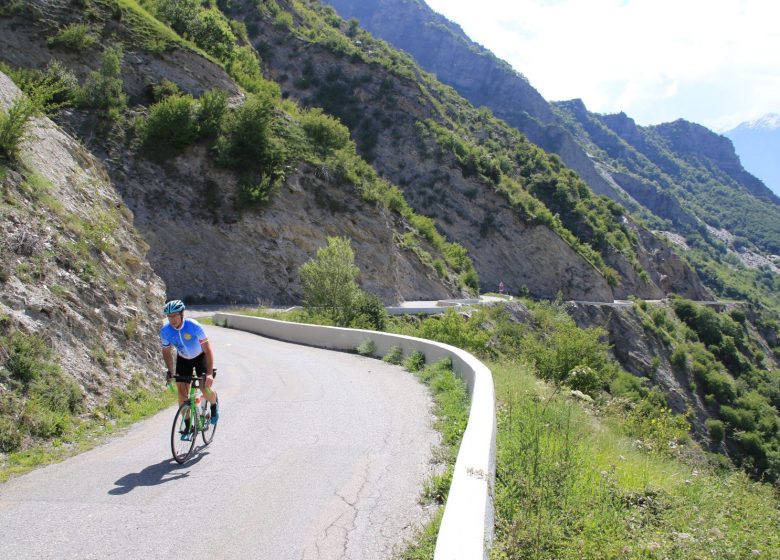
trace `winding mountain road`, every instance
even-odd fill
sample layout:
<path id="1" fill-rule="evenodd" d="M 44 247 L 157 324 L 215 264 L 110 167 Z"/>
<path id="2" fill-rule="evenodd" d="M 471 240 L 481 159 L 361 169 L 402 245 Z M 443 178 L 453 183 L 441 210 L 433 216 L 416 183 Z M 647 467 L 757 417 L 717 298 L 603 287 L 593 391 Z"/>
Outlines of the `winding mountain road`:
<path id="1" fill-rule="evenodd" d="M 181 467 L 172 461 L 168 443 L 172 408 L 134 426 L 125 434 L 67 461 L 38 470 L 0 485 L 0 538 L 4 557 L 19 559 L 162 559 L 196 557 L 209 558 L 294 560 L 385 559 L 410 536 L 426 514 L 416 502 L 426 477 L 430 475 L 432 450 L 439 439 L 431 426 L 430 401 L 426 391 L 410 374 L 378 360 L 295 345 L 216 327 L 206 327 L 214 349 L 219 372 L 216 386 L 222 403 L 221 418 L 214 442 Z"/>

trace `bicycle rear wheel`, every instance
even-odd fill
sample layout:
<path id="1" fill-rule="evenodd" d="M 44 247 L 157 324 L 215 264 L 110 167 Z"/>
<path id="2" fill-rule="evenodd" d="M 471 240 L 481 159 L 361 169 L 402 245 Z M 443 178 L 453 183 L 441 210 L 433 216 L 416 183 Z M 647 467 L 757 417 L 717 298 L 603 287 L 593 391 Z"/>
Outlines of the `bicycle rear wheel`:
<path id="1" fill-rule="evenodd" d="M 184 463 L 190 456 L 194 449 L 198 432 L 196 421 L 190 421 L 190 406 L 189 402 L 185 402 L 179 408 L 175 416 L 171 432 L 171 448 L 174 460 L 180 464 Z"/>
<path id="2" fill-rule="evenodd" d="M 210 444 L 213 439 L 217 424 L 210 424 L 211 418 L 211 409 L 208 401 L 204 398 L 202 402 L 200 413 L 204 421 L 203 428 L 201 432 L 203 441 L 206 446 Z"/>

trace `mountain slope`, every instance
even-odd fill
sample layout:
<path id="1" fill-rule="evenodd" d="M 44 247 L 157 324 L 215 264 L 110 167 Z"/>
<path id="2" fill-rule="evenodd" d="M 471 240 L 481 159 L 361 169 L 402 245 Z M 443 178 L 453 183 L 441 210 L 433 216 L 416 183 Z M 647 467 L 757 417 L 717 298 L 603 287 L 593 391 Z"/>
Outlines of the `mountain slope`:
<path id="1" fill-rule="evenodd" d="M 13 67 L 44 67 L 53 58 L 63 63 L 83 85 L 101 67 L 103 54 L 98 43 L 77 51 L 46 40 L 58 37 L 57 30 L 90 21 L 90 32 L 126 49 L 121 62 L 121 82 L 132 112 L 115 122 L 99 110 L 79 108 L 60 114 L 61 123 L 104 160 L 111 180 L 136 215 L 136 226 L 150 246 L 149 259 L 167 286 L 168 295 L 196 301 L 253 302 L 260 300 L 282 303 L 299 302 L 301 292 L 296 270 L 333 234 L 352 238 L 363 286 L 390 303 L 405 299 L 449 297 L 462 293 L 446 258 L 440 258 L 441 238 L 425 238 L 416 230 L 403 237 L 411 228 L 405 202 L 390 208 L 361 192 L 361 188 L 383 188 L 389 197 L 395 196 L 389 186 L 383 187 L 375 176 L 366 175 L 361 186 L 332 172 L 315 157 L 290 157 L 283 163 L 286 180 L 273 187 L 275 195 L 260 205 L 247 202 L 247 186 L 241 174 L 219 162 L 206 141 L 175 150 L 159 149 L 155 152 L 139 148 L 132 117 L 144 119 L 155 101 L 154 88 L 171 83 L 181 95 L 201 96 L 206 91 L 224 91 L 232 107 L 239 107 L 248 96 L 223 66 L 167 29 L 143 10 L 126 3 L 101 2 L 93 5 L 88 17 L 62 0 L 55 2 L 32 2 L 0 19 L 4 48 L 0 58 Z M 279 113 L 274 124 L 300 135 L 300 117 Z M 253 68 L 244 58 L 233 60 L 232 71 L 243 77 Z M 273 91 L 273 86 L 255 77 L 248 86 Z M 121 17 L 114 17 L 114 9 L 120 9 Z"/>
<path id="2" fill-rule="evenodd" d="M 558 292 L 571 299 L 610 300 L 633 293 L 657 298 L 669 291 L 679 291 L 700 298 L 705 292 L 693 274 L 688 274 L 678 259 L 651 236 L 636 233 L 636 226 L 610 210 L 606 201 L 593 196 L 575 176 L 488 112 L 476 110 L 450 89 L 441 86 L 406 57 L 397 53 L 361 30 L 351 28 L 317 3 L 279 2 L 277 7 L 258 11 L 254 4 L 235 2 L 228 14 L 233 18 L 251 22 L 250 39 L 261 46 L 267 73 L 282 85 L 283 93 L 307 106 L 321 106 L 349 126 L 361 152 L 384 177 L 402 187 L 407 198 L 417 211 L 434 218 L 447 237 L 465 245 L 474 261 L 484 289 L 495 290 L 500 280 L 516 291 L 526 290 L 536 297 L 554 297 Z M 285 14 L 293 15 L 281 26 Z"/>
<path id="3" fill-rule="evenodd" d="M 133 216 L 112 184 L 102 163 L 47 118 L 37 116 L 28 124 L 26 139 L 19 146 L 18 162 L 0 157 L 0 216 L 0 386 L 3 405 L 0 409 L 0 451 L 9 452 L 38 438 L 58 437 L 67 429 L 69 416 L 106 402 L 116 389 L 123 389 L 134 379 L 146 386 L 156 378 L 155 373 L 160 370 L 156 333 L 165 287 L 146 260 L 147 246 L 133 227 Z M 22 94 L 5 74 L 0 73 L 0 110 L 5 111 Z"/>
<path id="4" fill-rule="evenodd" d="M 758 263 L 772 263 L 777 252 L 778 200 L 762 183 L 742 168 L 730 144 L 719 136 L 691 123 L 676 122 L 656 127 L 637 127 L 627 115 L 599 115 L 589 112 L 579 100 L 543 105 L 540 96 L 521 75 L 465 36 L 461 29 L 417 0 L 334 0 L 329 2 L 345 17 L 355 17 L 374 34 L 411 53 L 423 66 L 476 103 L 482 103 L 544 149 L 559 154 L 564 162 L 584 179 L 595 193 L 607 195 L 671 240 L 687 240 L 675 246 L 682 250 L 695 249 L 695 254 L 688 253 L 698 271 L 719 294 L 758 301 L 780 311 L 780 303 L 772 289 L 755 288 Z"/>

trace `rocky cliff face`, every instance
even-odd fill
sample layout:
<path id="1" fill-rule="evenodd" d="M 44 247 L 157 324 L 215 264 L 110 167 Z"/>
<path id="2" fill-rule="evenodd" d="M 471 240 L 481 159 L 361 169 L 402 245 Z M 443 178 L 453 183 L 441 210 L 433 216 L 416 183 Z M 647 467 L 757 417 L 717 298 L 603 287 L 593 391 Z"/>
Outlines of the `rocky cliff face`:
<path id="1" fill-rule="evenodd" d="M 600 160 L 603 174 L 643 208 L 655 216 L 671 222 L 675 232 L 686 235 L 707 229 L 703 225 L 718 224 L 732 233 L 748 238 L 767 253 L 777 253 L 780 248 L 780 208 L 773 193 L 757 179 L 743 169 L 730 140 L 699 125 L 682 120 L 655 126 L 641 127 L 625 114 L 601 115 L 591 114 L 579 100 L 555 103 L 568 129 L 577 137 L 580 143 L 593 146 L 594 159 Z"/>
<path id="2" fill-rule="evenodd" d="M 677 413 L 683 414 L 690 410 L 693 414 L 692 421 L 695 433 L 706 438 L 705 420 L 711 416 L 703 400 L 703 396 L 691 390 L 692 383 L 687 373 L 671 363 L 671 348 L 643 326 L 641 318 L 636 314 L 631 305 L 617 304 L 573 304 L 569 305 L 568 312 L 580 326 L 587 327 L 599 326 L 607 330 L 609 343 L 615 357 L 625 370 L 645 380 L 649 386 L 659 386 L 666 396 L 669 406 Z"/>
<path id="3" fill-rule="evenodd" d="M 362 287 L 390 303 L 406 300 L 444 298 L 460 295 L 456 287 L 447 285 L 411 251 L 399 248 L 397 237 L 407 226 L 399 216 L 362 200 L 354 186 L 346 185 L 339 189 L 316 169 L 304 164 L 288 177 L 268 206 L 260 212 L 237 210 L 238 185 L 234 175 L 214 166 L 199 146 L 162 165 L 126 154 L 127 160 L 110 164 L 110 173 L 114 183 L 136 216 L 135 226 L 150 246 L 149 261 L 166 283 L 168 293 L 191 301 L 292 304 L 299 304 L 302 296 L 298 275 L 298 268 L 325 245 L 327 236 L 345 236 L 352 240 Z"/>
<path id="4" fill-rule="evenodd" d="M 547 151 L 560 155 L 564 162 L 584 179 L 595 193 L 610 197 L 632 211 L 645 210 L 662 219 L 671 221 L 677 233 L 688 234 L 702 230 L 704 223 L 724 223 L 736 233 L 747 237 L 767 251 L 776 252 L 778 233 L 775 227 L 766 225 L 753 235 L 739 225 L 747 214 L 760 221 L 761 212 L 776 215 L 777 198 L 759 181 L 744 170 L 727 140 L 698 125 L 679 121 L 655 127 L 638 127 L 627 115 L 597 115 L 590 113 L 580 100 L 547 104 L 524 78 L 467 37 L 457 25 L 447 20 L 420 2 L 409 0 L 329 0 L 343 17 L 355 17 L 368 30 L 399 48 L 411 53 L 424 69 L 432 72 L 476 105 L 487 106 L 499 117 L 520 130 L 532 141 Z M 705 192 L 715 192 L 714 184 L 725 185 L 742 199 L 736 205 Z M 703 205 L 707 207 L 717 206 L 721 212 L 704 212 L 690 204 L 690 198 L 709 199 Z M 702 196 L 690 195 L 698 189 Z M 745 199 L 743 192 L 755 199 Z"/>
<path id="5" fill-rule="evenodd" d="M 328 170 L 301 165 L 288 173 L 288 179 L 266 208 L 242 211 L 238 199 L 238 179 L 235 173 L 219 168 L 203 146 L 194 146 L 173 160 L 159 160 L 139 153 L 128 136 L 96 134 L 101 122 L 89 111 L 70 110 L 57 117 L 61 123 L 74 137 L 80 138 L 105 166 L 107 178 L 136 217 L 135 226 L 149 247 L 148 260 L 164 283 L 167 295 L 202 302 L 299 303 L 301 295 L 297 269 L 326 244 L 326 236 L 346 236 L 352 239 L 363 287 L 390 303 L 411 299 L 447 298 L 462 295 L 460 287 L 423 262 L 414 251 L 401 248 L 400 238 L 410 227 L 397 213 L 385 211 L 379 205 L 364 202 L 356 187 L 329 176 Z M 231 105 L 243 103 L 244 93 L 220 66 L 184 45 L 171 45 L 159 52 L 150 52 L 122 21 L 113 18 L 101 8 L 93 13 L 105 34 L 124 40 L 125 50 L 122 68 L 123 87 L 136 116 L 151 102 L 151 87 L 168 80 L 195 98 L 207 90 L 218 89 L 228 93 Z M 8 17 L 0 17 L 0 59 L 14 67 L 44 67 L 54 57 L 62 62 L 82 81 L 88 73 L 99 67 L 101 51 L 98 47 L 77 53 L 48 47 L 47 38 L 68 23 L 80 21 L 80 10 L 70 10 L 65 0 L 50 2 L 35 1 Z M 436 255 L 435 251 L 423 241 L 423 249 Z"/>
<path id="6" fill-rule="evenodd" d="M 554 298 L 560 291 L 566 298 L 605 301 L 633 294 L 642 297 L 660 297 L 672 284 L 687 294 L 707 293 L 690 269 L 681 276 L 680 271 L 688 268 L 680 261 L 669 268 L 664 260 L 657 262 L 658 270 L 645 277 L 641 276 L 621 253 L 613 252 L 607 255 L 608 264 L 622 276 L 619 286 L 614 287 L 586 260 L 545 225 L 527 223 L 503 195 L 473 176 L 465 176 L 452 156 L 439 153 L 441 149 L 421 132 L 418 123 L 425 119 L 444 120 L 459 109 L 450 101 L 425 88 L 421 81 L 401 77 L 378 64 L 369 64 L 315 42 L 307 43 L 281 29 L 270 19 L 253 20 L 254 40 L 266 42 L 265 68 L 282 86 L 284 95 L 296 99 L 305 106 L 323 106 L 351 126 L 355 138 L 380 174 L 403 188 L 406 198 L 418 212 L 434 218 L 442 232 L 468 249 L 480 276 L 482 290 L 494 291 L 501 280 L 514 291 L 526 290 L 535 297 Z M 248 20 L 252 9 L 235 9 L 233 16 Z M 578 149 L 573 141 L 566 139 L 564 149 Z M 570 139 L 569 134 L 556 125 L 555 130 Z M 643 255 L 643 262 L 650 263 L 654 258 Z M 485 129 L 484 138 L 495 133 Z"/>
<path id="7" fill-rule="evenodd" d="M 610 183 L 600 175 L 586 152 L 556 120 L 554 110 L 525 77 L 490 52 L 467 37 L 460 27 L 429 8 L 425 3 L 413 0 L 327 0 L 343 18 L 358 18 L 362 27 L 396 47 L 411 54 L 423 69 L 435 74 L 440 81 L 451 86 L 476 107 L 489 107 L 496 116 L 523 132 L 530 140 L 548 152 L 560 155 L 564 162 L 586 180 L 593 192 L 617 198 Z"/>
<path id="8" fill-rule="evenodd" d="M 127 381 L 136 372 L 152 380 L 160 369 L 157 333 L 165 289 L 162 282 L 149 265 L 146 256 L 148 247 L 135 230 L 132 214 L 112 184 L 104 165 L 85 150 L 83 146 L 48 119 L 40 117 L 34 119 L 20 148 L 21 167 L 0 161 L 0 183 L 2 187 L 0 238 L 0 314 L 3 334 L 18 331 L 42 336 L 54 351 L 63 370 L 78 381 L 93 402 L 105 399 L 113 388 Z M 4 111 L 21 93 L 5 74 L 0 73 L 0 106 Z"/>

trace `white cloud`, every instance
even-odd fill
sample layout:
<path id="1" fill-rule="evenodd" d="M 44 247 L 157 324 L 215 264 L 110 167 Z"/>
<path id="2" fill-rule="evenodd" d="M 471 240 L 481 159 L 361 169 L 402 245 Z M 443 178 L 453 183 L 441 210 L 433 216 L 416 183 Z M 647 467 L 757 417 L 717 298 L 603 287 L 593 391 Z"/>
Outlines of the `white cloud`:
<path id="1" fill-rule="evenodd" d="M 430 6 L 461 25 L 469 36 L 509 62 L 527 77 L 546 99 L 554 100 L 581 97 L 591 110 L 598 112 L 624 111 L 642 124 L 685 118 L 713 127 L 727 126 L 771 112 L 780 112 L 780 31 L 770 2 L 763 0 L 516 0 L 426 0 Z M 695 104 L 690 97 L 704 93 L 710 97 Z"/>

